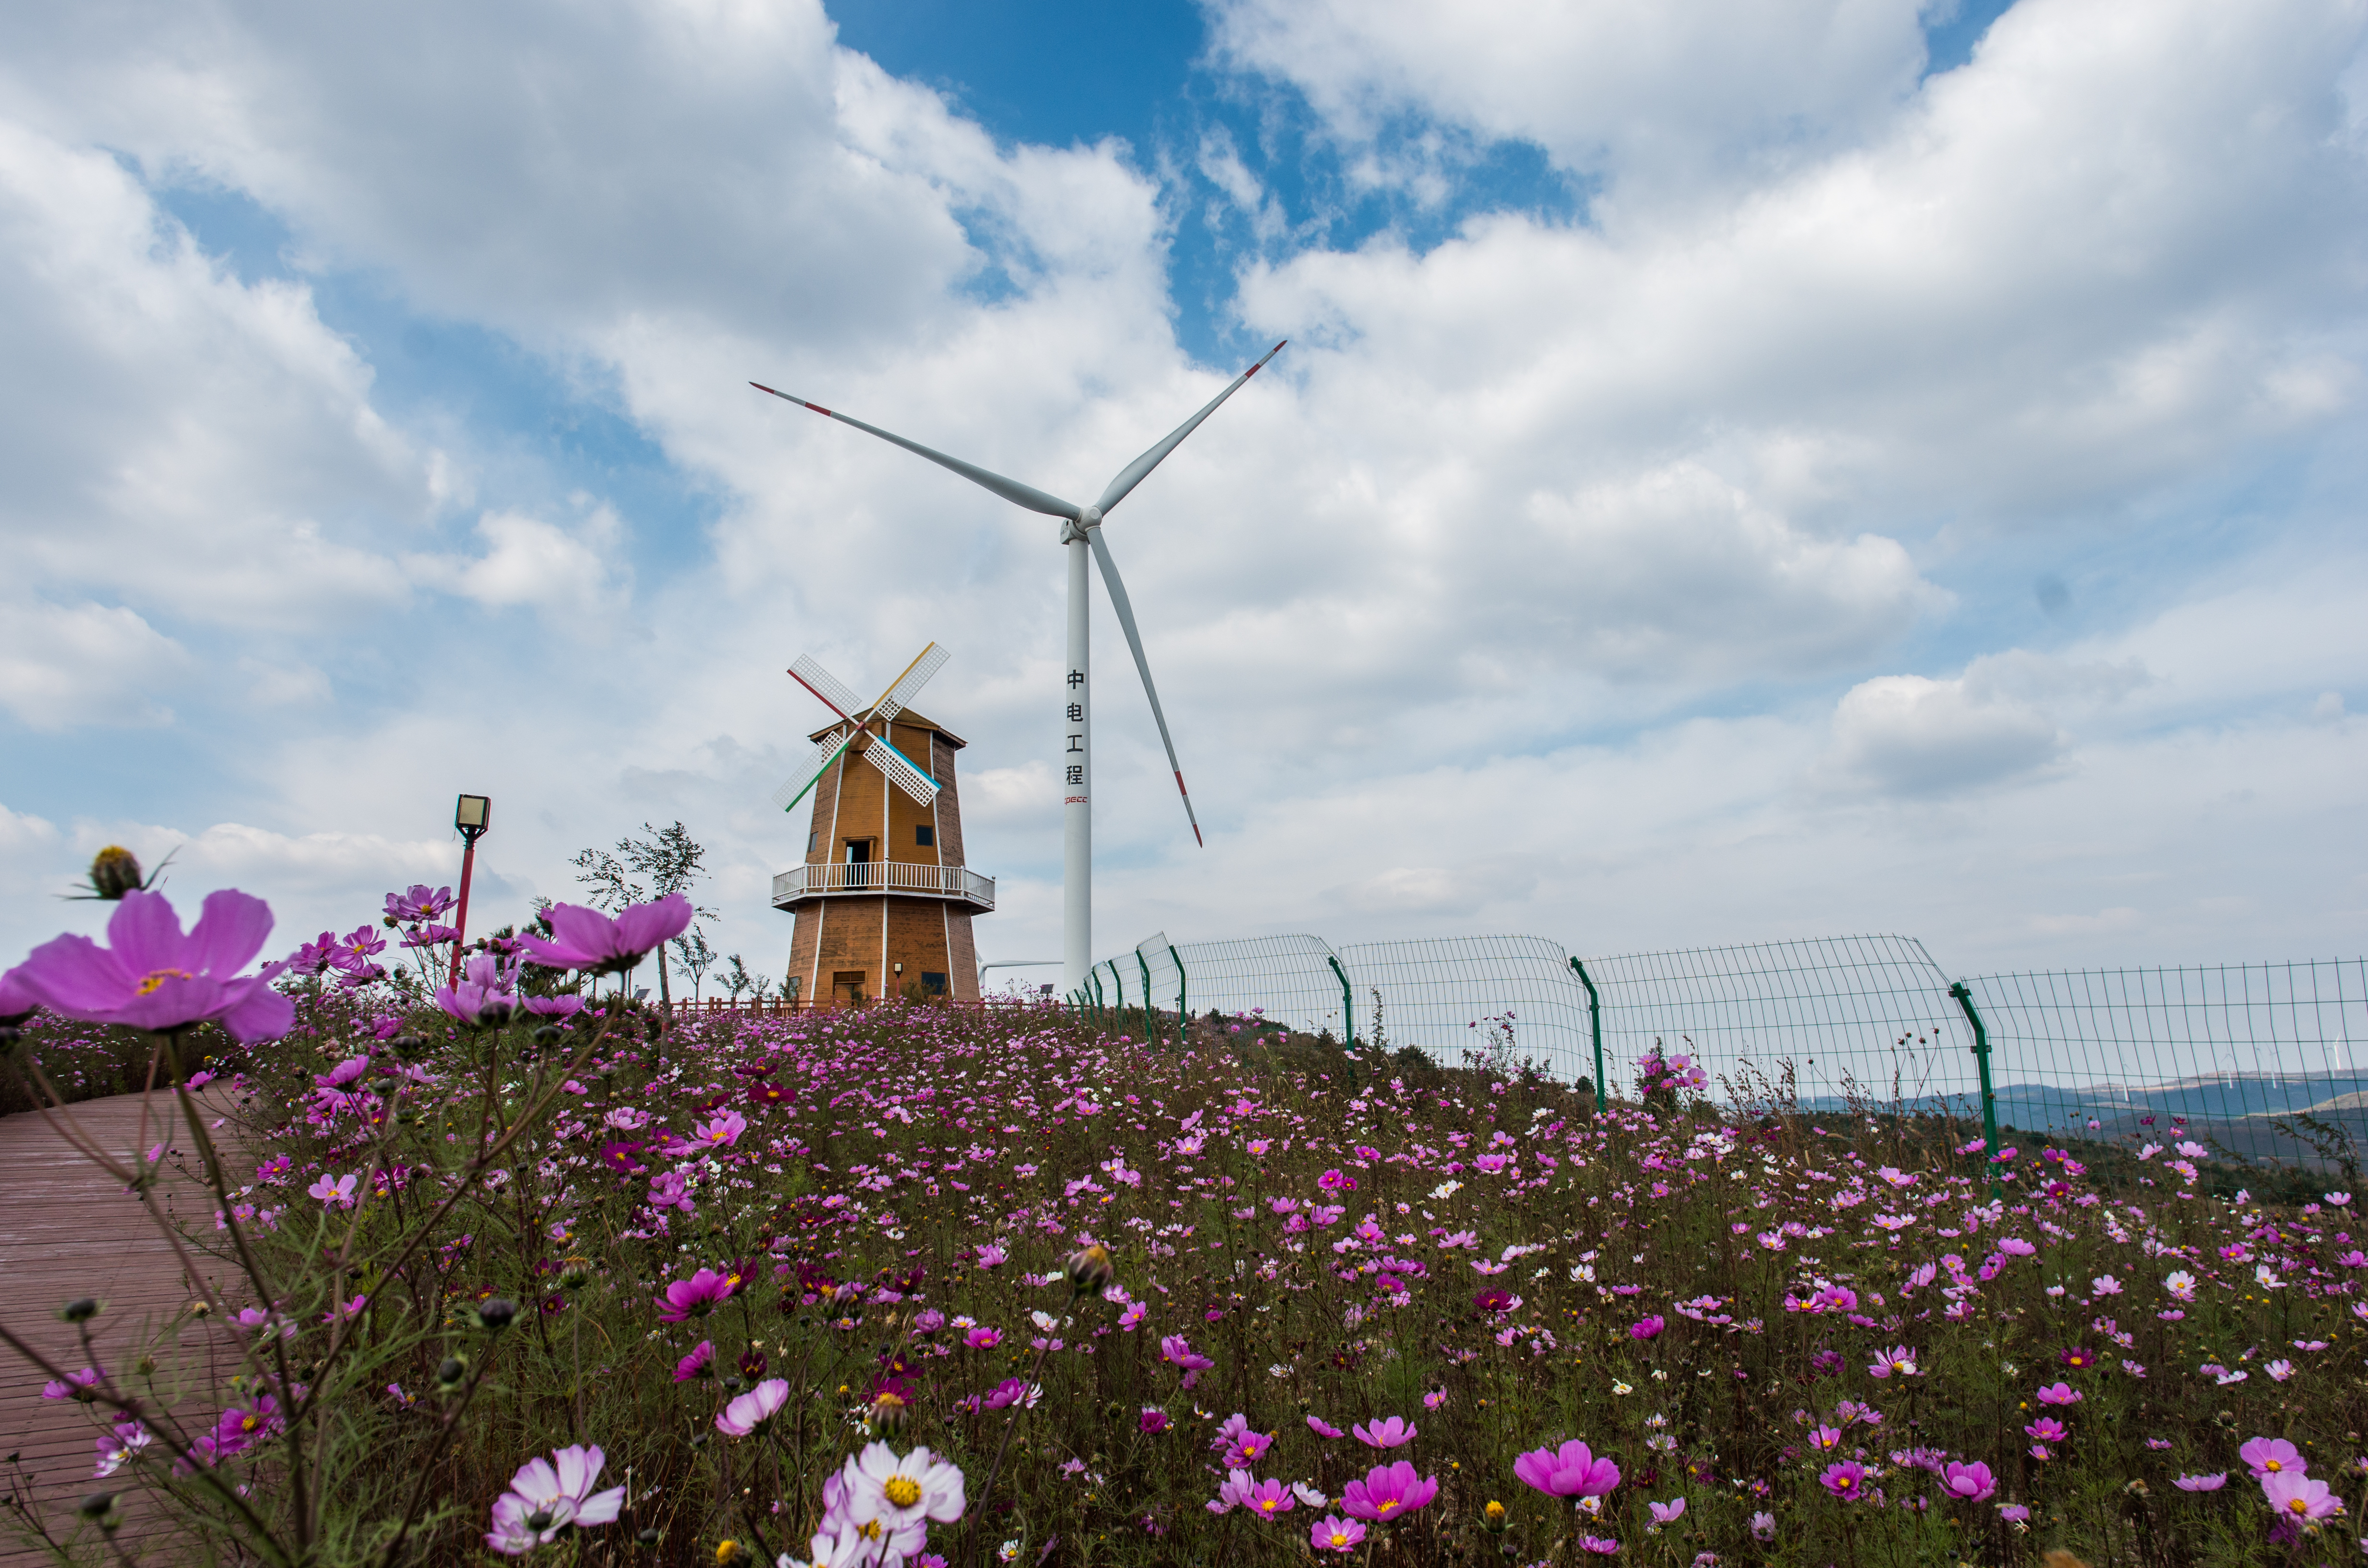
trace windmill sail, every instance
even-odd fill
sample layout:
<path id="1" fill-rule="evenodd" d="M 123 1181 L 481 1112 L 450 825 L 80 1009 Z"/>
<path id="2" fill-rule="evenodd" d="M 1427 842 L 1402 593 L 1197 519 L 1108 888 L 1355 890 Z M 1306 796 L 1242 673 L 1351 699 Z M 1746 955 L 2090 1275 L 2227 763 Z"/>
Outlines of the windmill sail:
<path id="1" fill-rule="evenodd" d="M 939 788 L 937 781 L 884 740 L 875 737 L 861 755 L 916 803 L 926 807 L 933 803 Z"/>
<path id="2" fill-rule="evenodd" d="M 851 739 L 851 733 L 835 733 L 814 745 L 799 766 L 772 795 L 772 803 L 784 812 L 791 811 L 845 749 Z"/>
<path id="3" fill-rule="evenodd" d="M 873 706 L 867 718 L 876 721 L 889 721 L 897 716 L 918 691 L 950 658 L 950 653 L 932 642 L 915 660 Z"/>

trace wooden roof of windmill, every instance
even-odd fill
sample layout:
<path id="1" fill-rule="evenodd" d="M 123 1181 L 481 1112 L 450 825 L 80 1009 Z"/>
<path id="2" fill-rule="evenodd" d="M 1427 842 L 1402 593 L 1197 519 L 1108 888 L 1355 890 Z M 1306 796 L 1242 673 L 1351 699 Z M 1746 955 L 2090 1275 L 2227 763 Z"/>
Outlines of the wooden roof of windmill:
<path id="1" fill-rule="evenodd" d="M 942 737 L 955 749 L 966 747 L 967 742 L 941 724 L 912 709 L 907 708 L 899 712 L 893 721 L 894 725 L 924 728 L 934 732 Z M 840 724 L 833 723 L 810 733 L 807 739 L 818 744 L 839 730 Z"/>

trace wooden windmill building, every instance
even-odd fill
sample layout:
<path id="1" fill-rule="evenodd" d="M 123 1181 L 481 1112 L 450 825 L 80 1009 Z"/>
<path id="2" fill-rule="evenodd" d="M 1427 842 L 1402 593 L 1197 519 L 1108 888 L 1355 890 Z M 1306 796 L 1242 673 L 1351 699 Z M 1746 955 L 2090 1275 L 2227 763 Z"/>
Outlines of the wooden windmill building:
<path id="1" fill-rule="evenodd" d="M 791 976 L 803 998 L 848 1003 L 892 997 L 976 999 L 978 993 L 973 917 L 994 910 L 995 882 L 965 866 L 954 756 L 965 741 L 903 704 L 947 657 L 932 643 L 878 702 L 860 707 L 849 691 L 806 658 L 790 672 L 834 710 L 838 720 L 810 736 L 815 750 L 774 798 L 789 811 L 810 790 L 814 796 L 803 864 L 774 877 L 772 904 L 795 915 Z"/>

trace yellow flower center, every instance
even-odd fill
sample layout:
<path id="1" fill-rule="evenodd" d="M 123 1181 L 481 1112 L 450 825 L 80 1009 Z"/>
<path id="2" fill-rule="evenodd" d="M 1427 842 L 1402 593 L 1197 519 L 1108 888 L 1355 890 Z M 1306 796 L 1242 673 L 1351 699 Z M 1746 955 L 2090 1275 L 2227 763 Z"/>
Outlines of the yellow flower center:
<path id="1" fill-rule="evenodd" d="M 882 1538 L 884 1533 L 883 1528 L 879 1521 L 875 1519 L 861 1526 L 859 1532 L 864 1539 L 876 1540 Z"/>
<path id="2" fill-rule="evenodd" d="M 153 971 L 142 978 L 137 987 L 137 994 L 142 995 L 150 994 L 159 989 L 168 979 L 176 978 L 187 980 L 195 978 L 188 971 L 168 969 Z"/>
<path id="3" fill-rule="evenodd" d="M 1328 1543 L 1333 1547 L 1338 1548 L 1344 1547 L 1349 1544 L 1349 1536 L 1343 1531 L 1335 1531 L 1328 1537 Z"/>
<path id="4" fill-rule="evenodd" d="M 1386 1515 L 1398 1505 L 1398 1499 L 1390 1499 L 1378 1504 L 1375 1510 L 1377 1514 Z"/>
<path id="5" fill-rule="evenodd" d="M 2308 1504 L 2305 1499 L 2298 1497 L 2289 1499 L 2287 1506 L 2290 1510 L 2297 1514 L 2306 1514 L 2308 1510 Z"/>
<path id="6" fill-rule="evenodd" d="M 2282 1471 L 2283 1466 L 2281 1461 L 2272 1459 L 2264 1461 L 2264 1469 L 2273 1472 Z"/>
<path id="7" fill-rule="evenodd" d="M 1259 1505 L 1262 1511 L 1272 1512 L 1278 1506 L 1279 1500 L 1272 1498 L 1261 1499 Z"/>
<path id="8" fill-rule="evenodd" d="M 900 1508 L 910 1507 L 919 1501 L 922 1495 L 922 1488 L 915 1480 L 900 1474 L 892 1477 L 883 1484 L 882 1491 L 887 1500 Z"/>

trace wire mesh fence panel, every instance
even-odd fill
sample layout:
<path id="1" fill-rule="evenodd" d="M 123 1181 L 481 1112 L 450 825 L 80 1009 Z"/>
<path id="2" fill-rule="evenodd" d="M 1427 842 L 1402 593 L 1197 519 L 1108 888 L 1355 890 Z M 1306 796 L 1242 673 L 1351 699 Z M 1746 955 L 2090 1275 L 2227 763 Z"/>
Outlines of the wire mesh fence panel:
<path id="1" fill-rule="evenodd" d="M 2368 968 L 2357 960 L 2007 973 L 1966 980 L 1992 1040 L 1995 1094 L 2000 1123 L 2024 1129 L 2135 1133 L 2171 1142 L 2185 1137 L 2243 1156 L 2338 1169 L 2368 1142 L 2368 1063 L 2355 1048 L 2368 1045 Z"/>
<path id="2" fill-rule="evenodd" d="M 1291 935 L 1177 945 L 1170 960 L 1178 965 L 1189 1008 L 1194 1015 L 1254 1013 L 1308 1033 L 1328 1032 L 1337 1040 L 1343 1037 L 1346 1012 L 1343 988 L 1330 945 L 1311 935 Z M 1155 970 L 1155 1001 L 1168 1006 L 1170 993 L 1159 989 Z"/>
<path id="3" fill-rule="evenodd" d="M 1637 953 L 1582 960 L 1599 987 L 1605 1066 L 1613 1085 L 1623 1092 L 1633 1085 L 1634 1061 L 1657 1042 L 1670 1054 L 1687 1053 L 1705 1069 L 1714 1098 L 1759 1099 L 1754 1085 L 1791 1074 L 1793 1093 L 1806 1110 L 1837 1111 L 1854 1099 L 1948 1112 L 1979 1120 L 1979 1083 L 1969 1028 L 1949 992 L 1947 980 L 1918 940 L 1899 936 L 1870 935 L 1782 941 L 1734 947 Z"/>
<path id="4" fill-rule="evenodd" d="M 1135 950 L 1139 971 L 1144 976 L 1151 1006 L 1162 1010 L 1184 1010 L 1192 1006 L 1189 987 L 1175 948 L 1162 931 L 1139 943 Z"/>
<path id="5" fill-rule="evenodd" d="M 1562 947 L 1543 937 L 1496 936 L 1361 943 L 1338 949 L 1358 1003 L 1357 1034 L 1360 1044 L 1414 1045 L 1447 1066 L 1460 1064 L 1467 1050 L 1508 1071 L 1527 1057 L 1554 1076 L 1569 1081 L 1593 1073 L 1587 995 Z"/>

